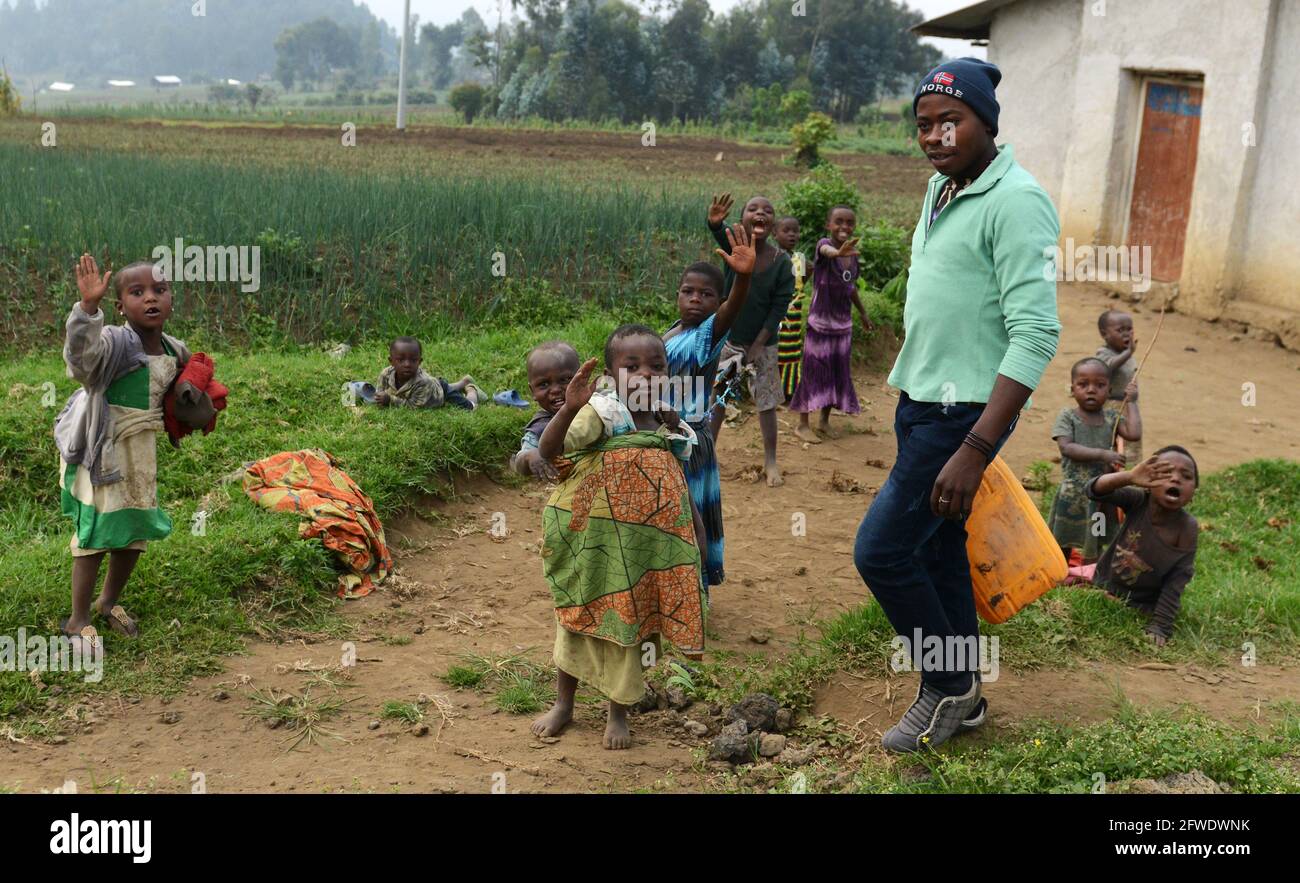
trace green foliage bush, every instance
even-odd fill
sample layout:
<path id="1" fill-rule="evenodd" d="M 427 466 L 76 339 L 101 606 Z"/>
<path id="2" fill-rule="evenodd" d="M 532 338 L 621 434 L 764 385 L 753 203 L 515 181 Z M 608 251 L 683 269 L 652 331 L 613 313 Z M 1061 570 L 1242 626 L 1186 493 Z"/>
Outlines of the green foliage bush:
<path id="1" fill-rule="evenodd" d="M 835 125 L 831 118 L 823 113 L 815 111 L 807 115 L 803 122 L 796 124 L 790 129 L 795 149 L 794 158 L 796 163 L 811 167 L 818 165 L 821 161 L 819 153 L 819 146 L 835 137 L 836 131 Z"/>
<path id="2" fill-rule="evenodd" d="M 463 115 L 467 124 L 472 123 L 474 118 L 484 108 L 486 95 L 484 87 L 480 84 L 471 82 L 457 84 L 450 92 L 448 100 L 452 108 Z"/>
<path id="3" fill-rule="evenodd" d="M 823 163 L 801 178 L 786 185 L 783 198 L 784 212 L 798 219 L 801 230 L 800 248 L 808 253 L 822 235 L 829 210 L 836 205 L 846 205 L 857 211 L 861 205 L 861 198 L 857 190 L 844 176 L 842 171 L 832 163 Z"/>

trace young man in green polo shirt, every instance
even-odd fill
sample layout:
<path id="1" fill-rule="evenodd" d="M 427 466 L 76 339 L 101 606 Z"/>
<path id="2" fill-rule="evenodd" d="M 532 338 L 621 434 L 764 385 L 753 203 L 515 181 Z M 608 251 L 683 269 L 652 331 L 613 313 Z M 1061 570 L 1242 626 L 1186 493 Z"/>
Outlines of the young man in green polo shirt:
<path id="1" fill-rule="evenodd" d="M 944 655 L 939 665 L 923 665 L 917 700 L 883 739 L 884 747 L 901 753 L 939 745 L 964 727 L 977 726 L 984 719 L 977 651 L 978 627 L 968 564 L 964 523 L 988 462 L 1005 441 L 1056 349 L 1060 329 L 1052 257 L 1060 233 L 1056 210 L 1034 178 L 1015 162 L 1010 146 L 995 145 L 999 107 L 993 92 L 1002 75 L 994 65 L 971 57 L 937 66 L 918 86 L 914 99 L 919 144 L 935 169 L 913 239 L 904 320 L 905 340 L 888 381 L 900 390 L 895 422 L 899 456 L 860 526 L 854 549 L 856 567 L 904 642 L 970 651 Z M 932 658 L 913 645 L 911 658 Z"/>

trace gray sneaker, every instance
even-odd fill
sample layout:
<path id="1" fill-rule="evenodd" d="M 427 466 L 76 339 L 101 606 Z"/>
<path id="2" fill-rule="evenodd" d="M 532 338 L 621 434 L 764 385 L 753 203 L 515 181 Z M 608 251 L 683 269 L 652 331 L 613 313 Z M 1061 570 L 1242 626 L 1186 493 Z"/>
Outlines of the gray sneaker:
<path id="1" fill-rule="evenodd" d="M 980 701 L 981 684 L 977 677 L 967 692 L 958 696 L 945 696 L 922 681 L 916 699 L 897 724 L 885 733 L 881 743 L 886 750 L 901 753 L 917 752 L 923 747 L 934 748 L 946 741 L 961 729 L 965 719 L 976 717 Z"/>
<path id="2" fill-rule="evenodd" d="M 986 699 L 981 696 L 973 711 L 961 722 L 960 729 L 963 731 L 968 731 L 976 729 L 985 723 L 987 716 L 988 704 Z"/>

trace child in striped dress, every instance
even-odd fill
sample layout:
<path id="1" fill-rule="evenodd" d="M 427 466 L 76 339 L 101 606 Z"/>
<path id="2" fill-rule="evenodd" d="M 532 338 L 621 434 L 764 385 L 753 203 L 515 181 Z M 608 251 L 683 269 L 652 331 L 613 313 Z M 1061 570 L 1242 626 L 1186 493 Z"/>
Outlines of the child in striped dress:
<path id="1" fill-rule="evenodd" d="M 778 244 L 792 259 L 795 282 L 795 292 L 784 318 L 778 327 L 778 367 L 785 401 L 787 405 L 797 389 L 800 380 L 807 301 L 805 294 L 806 262 L 802 253 L 796 250 L 800 235 L 800 225 L 798 219 L 792 216 L 786 216 L 776 221 L 775 238 Z"/>

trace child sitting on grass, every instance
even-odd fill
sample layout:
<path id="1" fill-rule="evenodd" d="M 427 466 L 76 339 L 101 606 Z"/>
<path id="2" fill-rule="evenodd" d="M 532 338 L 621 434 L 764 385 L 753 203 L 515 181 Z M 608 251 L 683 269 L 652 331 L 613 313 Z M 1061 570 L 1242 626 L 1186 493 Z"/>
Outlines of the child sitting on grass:
<path id="1" fill-rule="evenodd" d="M 437 408 L 447 403 L 470 411 L 487 400 L 485 395 L 474 383 L 468 374 L 453 384 L 440 377 L 434 378 L 422 370 L 422 346 L 415 337 L 397 337 L 389 346 L 389 366 L 383 369 L 376 383 L 375 404 L 381 407 Z"/>
<path id="2" fill-rule="evenodd" d="M 1110 375 L 1105 364 L 1093 356 L 1077 361 L 1071 371 L 1071 392 L 1077 407 L 1062 409 L 1052 429 L 1052 436 L 1060 448 L 1063 478 L 1047 522 L 1067 561 L 1071 563 L 1072 550 L 1079 550 L 1084 564 L 1096 561 L 1102 545 L 1115 535 L 1116 519 L 1113 512 L 1098 508 L 1089 501 L 1084 487 L 1090 480 L 1107 471 L 1122 469 L 1126 457 L 1111 447 L 1117 420 L 1119 437 L 1135 440 L 1141 438 L 1141 420 L 1138 412 L 1136 383 L 1131 383 L 1129 401 L 1125 415 L 1103 409 L 1109 391 Z M 1102 523 L 1097 525 L 1098 512 Z"/>
<path id="3" fill-rule="evenodd" d="M 130 637 L 138 635 L 138 625 L 118 601 L 148 541 L 164 539 L 171 534 L 172 522 L 157 501 L 157 434 L 164 431 L 163 400 L 168 388 L 191 356 L 184 343 L 162 331 L 173 307 L 170 281 L 155 276 L 153 263 L 137 261 L 118 271 L 114 280 L 118 312 L 126 318 L 126 325 L 106 326 L 100 304 L 107 291 L 111 270 L 100 276 L 95 258 L 84 253 L 75 269 L 81 298 L 67 317 L 64 356 L 69 376 L 81 383 L 56 420 L 54 432 L 60 455 L 60 482 L 63 514 L 73 519 L 72 615 L 60 623 L 61 631 L 85 652 L 98 653 L 101 639 L 91 621 L 91 598 L 105 554 L 109 559 L 107 577 L 93 608 L 114 632 Z"/>
<path id="4" fill-rule="evenodd" d="M 661 337 L 645 325 L 623 325 L 612 333 L 605 347 L 606 370 L 618 380 L 616 389 L 595 390 L 594 358 L 583 364 L 566 389 L 565 399 L 540 438 L 540 456 L 556 460 L 562 478 L 549 499 L 544 514 L 543 566 L 556 608 L 557 699 L 551 710 L 532 724 L 531 731 L 542 738 L 556 735 L 572 720 L 576 688 L 580 679 L 600 690 L 609 700 L 603 746 L 611 750 L 631 747 L 626 710 L 644 695 L 643 664 L 656 664 L 661 637 L 687 655 L 703 653 L 704 613 L 698 541 L 703 532 L 695 517 L 681 463 L 690 457 L 695 434 L 679 415 L 652 399 L 653 388 L 666 379 L 668 359 Z"/>
<path id="5" fill-rule="evenodd" d="M 703 260 L 687 266 L 679 282 L 678 299 L 679 319 L 663 335 L 668 361 L 668 372 L 681 382 L 669 385 L 669 405 L 681 414 L 696 434 L 697 443 L 685 469 L 693 504 L 703 522 L 705 539 L 702 546 L 707 586 L 724 582 L 724 539 L 719 471 L 710 422 L 711 406 L 710 401 L 717 360 L 733 324 L 746 302 L 755 255 L 744 227 L 738 226 L 726 231 L 731 251 L 716 250 L 736 276 L 729 299 L 720 301 L 724 275 L 712 264 Z"/>
<path id="6" fill-rule="evenodd" d="M 1106 363 L 1110 371 L 1111 386 L 1108 402 L 1121 402 L 1129 383 L 1134 381 L 1137 368 L 1134 354 L 1137 343 L 1131 314 L 1115 310 L 1107 310 L 1099 316 L 1098 327 L 1105 344 L 1097 350 L 1095 356 Z M 1124 448 L 1127 465 L 1131 467 L 1142 461 L 1140 439 L 1128 442 Z M 1118 404 L 1113 409 L 1118 410 Z"/>
<path id="7" fill-rule="evenodd" d="M 520 475 L 529 475 L 549 481 L 556 480 L 557 472 L 550 461 L 540 456 L 539 443 L 544 430 L 564 403 L 567 386 L 580 368 L 580 359 L 574 347 L 566 342 L 555 340 L 542 343 L 530 350 L 526 358 L 529 389 L 539 408 L 525 428 L 520 449 L 511 459 L 510 467 Z"/>
<path id="8" fill-rule="evenodd" d="M 858 414 L 860 407 L 851 377 L 852 307 L 857 307 L 866 333 L 873 331 L 857 289 L 859 264 L 855 238 L 856 216 L 850 206 L 836 205 L 828 212 L 825 228 L 827 233 L 817 244 L 813 274 L 813 299 L 808 311 L 800 383 L 789 405 L 790 410 L 800 414 L 800 422 L 794 433 L 800 440 L 815 444 L 821 442 L 820 435 L 834 438 L 829 425 L 830 412 L 834 407 L 847 414 Z M 820 411 L 820 419 L 815 433 L 808 422 L 811 411 Z"/>
<path id="9" fill-rule="evenodd" d="M 1190 452 L 1176 444 L 1164 447 L 1131 471 L 1102 474 L 1087 483 L 1085 492 L 1090 500 L 1119 507 L 1126 515 L 1115 541 L 1106 549 L 1090 575 L 1091 581 L 1110 595 L 1151 615 L 1145 631 L 1158 647 L 1170 640 L 1186 586 L 1194 576 L 1199 524 L 1184 508 L 1191 503 L 1199 483 L 1198 468 Z"/>

